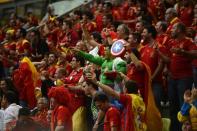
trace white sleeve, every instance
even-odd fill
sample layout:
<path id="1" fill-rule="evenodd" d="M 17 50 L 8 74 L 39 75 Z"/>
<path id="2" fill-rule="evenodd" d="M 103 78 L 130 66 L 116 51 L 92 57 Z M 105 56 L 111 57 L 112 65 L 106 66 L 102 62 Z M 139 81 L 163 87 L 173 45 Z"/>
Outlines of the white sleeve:
<path id="1" fill-rule="evenodd" d="M 98 56 L 98 53 L 99 49 L 97 45 L 96 47 L 92 49 L 89 53 L 90 54 L 94 56 Z"/>
<path id="2" fill-rule="evenodd" d="M 0 131 L 4 131 L 4 110 L 0 110 Z"/>

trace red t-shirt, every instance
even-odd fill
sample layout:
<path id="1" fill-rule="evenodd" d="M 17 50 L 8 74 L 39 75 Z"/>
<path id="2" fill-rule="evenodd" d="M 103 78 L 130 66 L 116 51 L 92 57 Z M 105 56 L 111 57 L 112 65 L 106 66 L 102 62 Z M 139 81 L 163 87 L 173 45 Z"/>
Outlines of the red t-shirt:
<path id="1" fill-rule="evenodd" d="M 73 26 L 73 30 L 74 30 L 79 34 L 77 35 L 82 35 L 80 34 L 82 33 L 81 26 L 80 22 L 75 22 L 77 23 Z"/>
<path id="2" fill-rule="evenodd" d="M 65 84 L 69 84 L 76 85 L 82 76 L 83 74 L 83 69 L 81 69 L 77 71 L 75 70 L 73 70 L 68 77 L 64 78 L 64 82 Z"/>
<path id="3" fill-rule="evenodd" d="M 122 126 L 120 127 L 122 127 L 122 131 L 134 131 L 134 115 L 132 111 L 132 100 L 131 96 L 124 94 L 120 94 L 120 101 L 122 105 L 123 103 L 124 108 L 121 118 L 121 122 Z"/>
<path id="4" fill-rule="evenodd" d="M 96 23 L 92 21 L 87 23 L 86 23 L 85 27 L 89 33 L 91 33 L 95 31 L 96 31 L 97 27 L 97 23 Z"/>
<path id="5" fill-rule="evenodd" d="M 136 19 L 137 15 L 136 17 L 136 12 L 137 8 L 132 6 L 133 7 L 131 7 L 127 10 L 126 15 L 127 16 L 126 20 L 131 20 L 134 19 L 132 20 Z M 135 23 L 130 23 L 128 26 L 132 29 L 134 30 L 135 28 L 136 23 L 134 22 Z"/>
<path id="6" fill-rule="evenodd" d="M 140 51 L 141 56 L 141 60 L 149 66 L 151 70 L 152 75 L 157 67 L 158 63 L 158 55 L 156 53 L 155 49 L 151 47 L 150 47 L 147 45 L 145 45 Z"/>
<path id="7" fill-rule="evenodd" d="M 153 74 L 155 71 L 159 63 L 160 59 L 159 55 L 157 53 L 154 47 L 149 47 L 148 43 L 147 45 L 144 46 L 140 51 L 141 57 L 141 61 L 142 61 L 149 66 L 151 70 L 151 74 Z M 164 46 L 158 45 L 159 46 L 159 50 L 165 54 L 167 52 Z M 155 81 L 160 82 L 162 81 L 162 73 L 161 71 L 159 75 L 158 73 L 158 77 L 155 80 Z"/>
<path id="8" fill-rule="evenodd" d="M 122 17 L 119 12 L 118 7 L 114 7 L 112 10 L 112 15 L 115 21 L 116 20 L 122 20 Z"/>
<path id="9" fill-rule="evenodd" d="M 103 28 L 103 24 L 102 20 L 103 18 L 103 14 L 102 13 L 98 13 L 98 15 L 97 13 L 95 17 L 95 21 L 97 24 L 97 31 L 100 32 L 101 32 Z"/>
<path id="10" fill-rule="evenodd" d="M 104 56 L 105 54 L 105 46 L 104 45 L 100 45 L 99 47 L 99 51 L 98 52 L 99 56 Z"/>
<path id="11" fill-rule="evenodd" d="M 123 20 L 127 19 L 127 10 L 129 9 L 122 6 L 120 6 L 118 10 L 120 15 L 122 19 Z"/>
<path id="12" fill-rule="evenodd" d="M 59 36 L 57 37 L 58 41 L 57 43 L 60 44 L 58 45 L 64 44 L 68 47 L 74 47 L 78 41 L 79 40 L 78 33 L 75 31 L 71 29 L 70 31 L 65 33 L 66 32 L 61 32 Z"/>
<path id="13" fill-rule="evenodd" d="M 67 39 L 66 33 L 61 30 L 59 33 L 59 35 L 57 37 L 57 44 L 60 45 L 63 43 L 66 43 L 68 38 Z"/>
<path id="14" fill-rule="evenodd" d="M 112 31 L 109 32 L 109 33 L 112 40 L 118 39 L 118 36 L 116 32 Z M 107 38 L 104 32 L 101 32 L 101 35 L 103 39 L 107 39 Z M 108 29 L 109 29 L 109 28 L 108 27 Z"/>
<path id="15" fill-rule="evenodd" d="M 152 11 L 155 15 L 157 12 L 157 8 L 159 5 L 159 0 L 149 0 L 148 2 L 148 6 Z"/>
<path id="16" fill-rule="evenodd" d="M 188 77 L 192 77 L 192 60 L 187 57 L 177 54 L 173 53 L 172 53 L 171 54 L 171 60 L 169 69 L 172 74 L 172 77 L 175 79 L 179 79 Z M 195 44 L 193 43 L 192 42 L 190 39 L 184 38 L 183 40 L 179 41 L 175 40 L 171 40 L 170 42 L 171 48 L 180 48 L 186 50 L 184 51 L 189 51 L 197 49 Z"/>
<path id="17" fill-rule="evenodd" d="M 69 34 L 71 34 L 69 36 L 70 40 L 69 38 L 70 46 L 74 47 L 75 46 L 76 46 L 77 41 L 78 43 L 79 37 L 77 31 L 76 31 L 72 29 L 71 29 Z"/>
<path id="18" fill-rule="evenodd" d="M 51 127 L 52 129 L 50 130 L 54 131 L 57 125 L 58 126 L 64 126 L 65 131 L 72 131 L 72 113 L 70 113 L 70 109 L 69 111 L 68 107 L 63 106 L 59 106 L 55 108 L 52 113 L 52 119 L 51 117 L 52 121 L 52 125 L 53 123 L 54 127 L 53 126 Z"/>
<path id="19" fill-rule="evenodd" d="M 144 67 L 143 68 L 142 70 L 137 69 L 135 65 L 133 64 L 135 63 L 132 63 L 128 65 L 127 70 L 127 76 L 130 80 L 134 80 L 137 84 L 139 89 L 142 96 L 144 96 L 144 86 L 145 88 L 144 84 L 145 80 L 144 82 L 144 69 L 143 71 Z"/>
<path id="20" fill-rule="evenodd" d="M 179 17 L 182 22 L 188 27 L 190 27 L 192 23 L 193 19 L 193 15 L 194 17 L 193 12 L 193 8 L 191 7 L 181 7 L 179 11 Z"/>
<path id="21" fill-rule="evenodd" d="M 40 123 L 41 126 L 42 124 L 42 127 L 47 128 L 49 128 L 49 124 L 46 120 L 47 116 L 47 111 L 49 110 L 46 109 L 42 111 L 37 113 L 33 118 L 35 122 Z"/>
<path id="22" fill-rule="evenodd" d="M 60 29 L 57 27 L 53 29 L 47 36 L 47 41 L 49 42 L 53 42 L 56 46 L 58 36 L 60 32 Z"/>
<path id="23" fill-rule="evenodd" d="M 158 43 L 164 46 L 166 46 L 169 41 L 170 37 L 166 34 L 160 34 L 162 35 L 157 35 L 156 40 Z"/>
<path id="24" fill-rule="evenodd" d="M 71 96 L 72 105 L 73 111 L 76 111 L 80 106 L 84 106 L 85 104 L 85 97 L 83 92 L 81 91 L 71 91 L 69 92 Z M 69 85 L 76 85 L 82 76 L 83 74 L 83 69 L 78 70 L 80 71 L 73 70 L 69 76 L 64 79 L 64 83 Z"/>
<path id="25" fill-rule="evenodd" d="M 57 69 L 55 65 L 50 65 L 47 70 L 47 71 L 51 77 L 54 77 L 56 70 Z"/>
<path id="26" fill-rule="evenodd" d="M 117 131 L 121 131 L 121 115 L 119 110 L 114 107 L 110 107 L 107 111 L 105 115 L 104 122 L 104 131 L 111 131 L 111 127 L 116 127 L 117 129 Z"/>

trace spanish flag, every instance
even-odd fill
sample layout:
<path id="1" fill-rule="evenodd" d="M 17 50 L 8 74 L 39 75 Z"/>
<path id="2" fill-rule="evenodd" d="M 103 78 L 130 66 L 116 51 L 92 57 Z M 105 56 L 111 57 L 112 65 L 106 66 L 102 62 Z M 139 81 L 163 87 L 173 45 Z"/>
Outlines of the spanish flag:
<path id="1" fill-rule="evenodd" d="M 26 102 L 29 108 L 31 109 L 35 107 L 36 105 L 36 98 L 41 95 L 40 91 L 37 90 L 36 87 L 39 87 L 41 83 L 39 74 L 36 69 L 32 62 L 31 62 L 29 58 L 25 57 L 21 60 L 21 61 L 18 69 L 14 72 L 13 76 L 13 80 L 16 87 L 19 93 L 19 99 L 22 101 Z"/>
<path id="2" fill-rule="evenodd" d="M 39 73 L 38 73 L 36 68 L 33 63 L 32 63 L 28 57 L 24 57 L 21 62 L 22 63 L 27 63 L 29 67 L 29 71 L 30 69 L 32 76 L 31 74 L 33 82 L 33 83 L 35 87 L 38 86 L 39 83 L 38 83 L 40 79 L 40 77 Z"/>
<path id="3" fill-rule="evenodd" d="M 144 97 L 146 108 L 145 120 L 147 125 L 147 131 L 162 131 L 162 120 L 161 115 L 157 107 L 156 106 L 152 90 L 151 83 L 151 72 L 149 67 L 144 63 L 143 64 L 145 67 L 145 97 Z"/>

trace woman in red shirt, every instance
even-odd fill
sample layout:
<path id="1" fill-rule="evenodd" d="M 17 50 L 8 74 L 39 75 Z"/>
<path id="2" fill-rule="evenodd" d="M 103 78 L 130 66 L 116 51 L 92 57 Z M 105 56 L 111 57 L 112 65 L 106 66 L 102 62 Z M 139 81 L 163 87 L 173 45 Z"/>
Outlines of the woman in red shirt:
<path id="1" fill-rule="evenodd" d="M 70 97 L 68 91 L 63 87 L 53 87 L 55 88 L 51 88 L 51 89 L 48 94 L 48 95 L 50 99 L 50 104 L 51 108 L 53 108 L 51 119 L 51 131 L 72 131 L 72 115 L 69 100 L 70 102 Z"/>

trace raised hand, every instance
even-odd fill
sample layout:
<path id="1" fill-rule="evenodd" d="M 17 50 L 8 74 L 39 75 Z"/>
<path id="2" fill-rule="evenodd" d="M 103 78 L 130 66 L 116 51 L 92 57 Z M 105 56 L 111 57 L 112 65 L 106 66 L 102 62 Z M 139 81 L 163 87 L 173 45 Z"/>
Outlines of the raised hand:
<path id="1" fill-rule="evenodd" d="M 184 96 L 184 100 L 186 103 L 190 103 L 191 101 L 191 91 L 189 89 L 185 91 Z"/>

